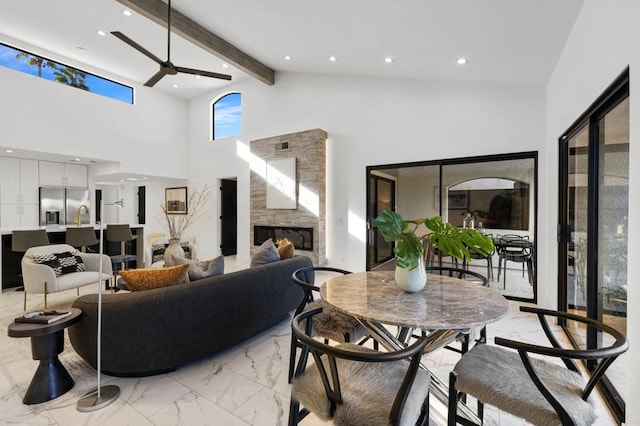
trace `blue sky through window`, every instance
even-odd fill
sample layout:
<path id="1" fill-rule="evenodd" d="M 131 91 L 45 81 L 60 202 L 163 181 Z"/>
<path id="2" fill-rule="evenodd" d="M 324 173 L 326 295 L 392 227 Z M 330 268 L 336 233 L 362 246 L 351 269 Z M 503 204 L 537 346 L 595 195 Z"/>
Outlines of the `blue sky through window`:
<path id="1" fill-rule="evenodd" d="M 213 139 L 216 140 L 228 137 L 237 136 L 241 134 L 241 120 L 242 116 L 241 105 L 241 93 L 230 93 L 221 98 L 213 104 Z"/>
<path id="2" fill-rule="evenodd" d="M 133 104 L 133 88 L 112 81 L 60 63 L 17 49 L 8 46 L 0 43 L 0 66 L 8 68 L 35 76 L 40 76 L 46 80 L 56 81 L 56 73 L 61 75 L 61 71 L 67 71 L 74 75 L 81 73 L 86 74 L 82 80 L 87 91 L 127 103 Z M 18 58 L 19 53 L 26 53 L 27 56 Z M 63 83 L 72 86 L 70 83 Z"/>

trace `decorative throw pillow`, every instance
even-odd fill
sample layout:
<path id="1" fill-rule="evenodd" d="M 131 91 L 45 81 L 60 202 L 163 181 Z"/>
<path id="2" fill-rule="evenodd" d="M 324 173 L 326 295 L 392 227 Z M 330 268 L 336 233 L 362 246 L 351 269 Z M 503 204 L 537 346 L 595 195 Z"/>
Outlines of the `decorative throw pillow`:
<path id="1" fill-rule="evenodd" d="M 187 264 L 189 265 L 187 272 L 189 276 L 190 281 L 193 281 L 213 276 L 224 274 L 224 256 L 219 256 L 211 260 L 199 261 L 195 261 L 188 259 L 178 257 L 172 254 L 172 259 L 176 265 Z"/>
<path id="2" fill-rule="evenodd" d="M 152 244 L 152 264 L 164 260 L 165 249 L 168 247 L 169 243 L 160 244 L 162 243 Z M 190 244 L 187 240 L 186 242 L 181 242 L 180 244 L 185 254 L 185 258 L 192 259 L 192 254 Z"/>
<path id="3" fill-rule="evenodd" d="M 73 253 L 69 252 L 65 252 L 56 254 L 61 268 L 61 274 L 63 274 L 86 271 L 86 267 L 81 256 L 79 254 L 77 251 Z"/>
<path id="4" fill-rule="evenodd" d="M 280 260 L 280 257 L 276 248 L 272 240 L 268 238 L 254 253 L 251 258 L 250 267 L 266 264 Z"/>
<path id="5" fill-rule="evenodd" d="M 35 263 L 46 265 L 54 270 L 56 277 L 59 277 L 64 274 L 86 271 L 86 267 L 78 251 L 73 252 L 75 253 L 68 252 L 44 254 L 42 255 L 34 255 L 32 259 Z"/>
<path id="6" fill-rule="evenodd" d="M 120 274 L 125 281 L 129 291 L 141 291 L 187 283 L 189 282 L 189 278 L 187 271 L 189 265 L 185 264 L 171 267 L 155 269 L 137 269 L 120 271 Z"/>
<path id="7" fill-rule="evenodd" d="M 165 244 L 152 244 L 152 263 L 153 263 L 164 260 L 164 254 L 166 246 Z"/>
<path id="8" fill-rule="evenodd" d="M 288 259 L 293 257 L 295 253 L 294 244 L 285 238 L 278 241 L 278 248 L 277 248 L 280 259 Z"/>
<path id="9" fill-rule="evenodd" d="M 188 241 L 184 241 L 186 242 L 181 242 L 180 244 L 185 254 L 185 258 L 188 259 L 192 259 L 192 256 L 190 244 Z"/>
<path id="10" fill-rule="evenodd" d="M 34 263 L 45 265 L 53 269 L 56 277 L 62 276 L 62 269 L 59 262 L 57 256 L 53 253 L 49 253 L 51 254 L 33 255 L 32 259 Z"/>

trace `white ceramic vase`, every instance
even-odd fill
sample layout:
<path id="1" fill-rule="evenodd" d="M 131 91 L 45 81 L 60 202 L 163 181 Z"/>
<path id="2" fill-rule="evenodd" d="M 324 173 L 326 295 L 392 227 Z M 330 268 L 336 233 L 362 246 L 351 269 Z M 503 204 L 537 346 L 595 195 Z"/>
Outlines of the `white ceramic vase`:
<path id="1" fill-rule="evenodd" d="M 426 285 L 427 277 L 423 259 L 421 257 L 417 267 L 411 270 L 409 270 L 396 266 L 395 273 L 395 279 L 396 283 L 403 291 L 411 293 L 419 291 Z"/>
<path id="2" fill-rule="evenodd" d="M 166 248 L 164 254 L 165 266 L 175 266 L 175 263 L 173 262 L 172 255 L 176 257 L 182 258 L 186 257 L 184 251 L 180 243 L 180 239 L 169 239 L 169 244 Z"/>

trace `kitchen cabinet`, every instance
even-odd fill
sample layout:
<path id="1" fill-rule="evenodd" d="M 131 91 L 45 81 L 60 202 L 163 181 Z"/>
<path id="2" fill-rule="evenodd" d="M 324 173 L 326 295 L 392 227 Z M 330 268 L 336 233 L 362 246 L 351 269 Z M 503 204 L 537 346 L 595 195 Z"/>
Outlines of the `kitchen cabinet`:
<path id="1" fill-rule="evenodd" d="M 86 188 L 88 185 L 87 166 L 76 164 L 71 164 L 43 161 L 39 161 L 39 182 L 41 186 L 69 186 Z"/>
<path id="2" fill-rule="evenodd" d="M 0 157 L 0 226 L 4 227 L 19 226 L 37 226 L 39 222 L 38 168 L 38 160 L 21 159 L 6 157 Z"/>

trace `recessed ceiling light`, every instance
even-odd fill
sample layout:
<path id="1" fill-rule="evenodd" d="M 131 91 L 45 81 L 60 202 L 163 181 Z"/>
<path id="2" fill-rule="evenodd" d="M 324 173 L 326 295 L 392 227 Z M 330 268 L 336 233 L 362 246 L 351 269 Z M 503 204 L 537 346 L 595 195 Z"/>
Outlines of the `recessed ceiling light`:
<path id="1" fill-rule="evenodd" d="M 174 88 L 178 88 L 179 87 L 178 84 L 174 84 L 173 87 Z"/>
<path id="2" fill-rule="evenodd" d="M 384 59 L 385 63 L 390 64 L 394 63 L 393 58 L 389 57 L 385 57 Z"/>
<path id="3" fill-rule="evenodd" d="M 5 152 L 8 153 L 12 153 L 15 152 L 11 149 L 6 149 Z"/>
<path id="4" fill-rule="evenodd" d="M 107 34 L 102 30 L 97 30 L 96 33 L 101 36 L 105 36 Z"/>
<path id="5" fill-rule="evenodd" d="M 196 74 L 195 77 L 196 79 L 200 79 L 202 77 L 198 74 Z"/>
<path id="6" fill-rule="evenodd" d="M 222 65 L 223 68 L 227 68 L 230 66 L 228 64 L 224 63 Z"/>
<path id="7" fill-rule="evenodd" d="M 464 65 L 468 63 L 467 59 L 463 57 L 460 57 L 456 59 L 457 64 L 462 65 Z"/>
<path id="8" fill-rule="evenodd" d="M 77 162 L 79 162 L 82 160 L 80 158 L 76 158 L 71 161 Z"/>
<path id="9" fill-rule="evenodd" d="M 332 62 L 336 62 L 337 60 L 338 59 L 334 56 L 331 56 L 327 59 Z"/>
<path id="10" fill-rule="evenodd" d="M 132 16 L 132 12 L 130 10 L 124 9 L 123 11 L 122 9 L 122 14 L 128 17 Z"/>
<path id="11" fill-rule="evenodd" d="M 291 56 L 287 55 L 285 55 L 284 58 L 285 60 L 290 61 L 292 59 Z"/>

